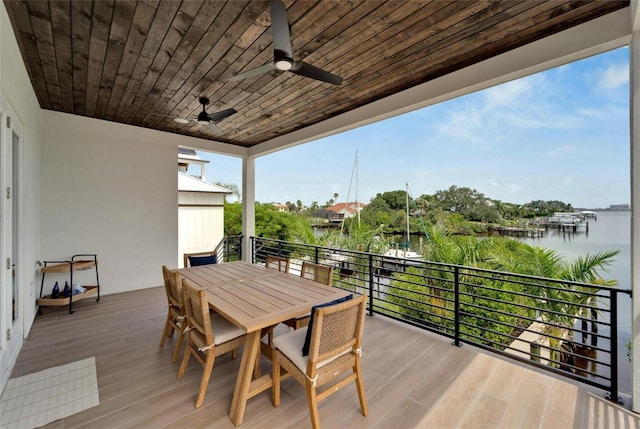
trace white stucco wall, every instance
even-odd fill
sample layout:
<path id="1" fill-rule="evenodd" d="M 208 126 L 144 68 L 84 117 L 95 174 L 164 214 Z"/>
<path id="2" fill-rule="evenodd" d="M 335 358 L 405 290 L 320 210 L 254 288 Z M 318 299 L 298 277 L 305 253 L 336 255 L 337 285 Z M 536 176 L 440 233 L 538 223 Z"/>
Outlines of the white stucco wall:
<path id="1" fill-rule="evenodd" d="M 161 265 L 175 266 L 178 243 L 177 182 L 176 167 L 177 143 L 171 135 L 141 128 L 50 111 L 43 111 L 43 128 L 48 131 L 42 150 L 42 194 L 41 201 L 42 259 L 65 259 L 77 253 L 98 253 L 101 291 L 103 295 L 162 285 Z M 88 271 L 79 278 L 81 283 L 93 285 L 95 273 Z M 50 290 L 53 284 L 53 277 L 45 287 Z"/>

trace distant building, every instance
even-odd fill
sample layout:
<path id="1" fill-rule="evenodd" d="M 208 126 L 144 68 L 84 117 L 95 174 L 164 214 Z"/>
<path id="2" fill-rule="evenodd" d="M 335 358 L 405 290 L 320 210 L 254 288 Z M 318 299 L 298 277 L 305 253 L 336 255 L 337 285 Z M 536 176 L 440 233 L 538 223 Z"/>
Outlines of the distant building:
<path id="1" fill-rule="evenodd" d="M 314 212 L 313 217 L 317 219 L 321 219 L 325 221 L 325 223 L 334 224 L 339 224 L 342 220 L 344 218 L 344 214 L 329 210 L 324 209 Z"/>
<path id="2" fill-rule="evenodd" d="M 189 253 L 214 250 L 224 236 L 224 198 L 233 192 L 225 188 L 204 181 L 204 166 L 208 161 L 201 160 L 193 150 L 180 148 L 178 158 L 178 242 L 179 248 L 178 267 L 182 267 L 184 253 Z M 193 176 L 187 173 L 190 164 L 200 165 L 200 176 Z"/>
<path id="3" fill-rule="evenodd" d="M 630 205 L 628 204 L 617 204 L 615 205 L 611 205 L 610 204 L 609 209 L 614 210 L 628 210 L 630 209 Z"/>
<path id="4" fill-rule="evenodd" d="M 200 170 L 200 175 L 189 173 L 194 177 L 196 177 L 203 181 L 206 181 L 205 176 L 205 165 L 210 162 L 207 160 L 203 160 L 197 155 L 196 151 L 192 149 L 178 147 L 178 171 L 184 172 L 188 172 L 189 167 L 193 165 L 199 166 Z"/>
<path id="5" fill-rule="evenodd" d="M 329 211 L 340 214 L 345 218 L 351 217 L 355 215 L 365 207 L 368 205 L 361 202 L 347 202 L 343 203 L 339 203 L 325 209 Z"/>
<path id="6" fill-rule="evenodd" d="M 279 211 L 277 212 L 281 212 L 285 213 L 289 211 L 288 206 L 284 204 L 278 203 L 272 203 L 272 205 Z"/>

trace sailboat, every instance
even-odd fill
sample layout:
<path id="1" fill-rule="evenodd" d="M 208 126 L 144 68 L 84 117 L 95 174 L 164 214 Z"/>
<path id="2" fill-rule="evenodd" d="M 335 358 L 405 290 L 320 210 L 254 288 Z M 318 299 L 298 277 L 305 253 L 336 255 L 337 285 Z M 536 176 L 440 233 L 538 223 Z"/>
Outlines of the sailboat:
<path id="1" fill-rule="evenodd" d="M 400 246 L 396 243 L 395 248 L 387 250 L 387 252 L 385 252 L 385 256 L 408 259 L 420 259 L 421 255 L 416 252 L 411 250 L 410 245 L 410 241 L 409 212 L 409 192 L 408 183 L 406 183 L 406 229 L 407 239 L 401 250 Z"/>

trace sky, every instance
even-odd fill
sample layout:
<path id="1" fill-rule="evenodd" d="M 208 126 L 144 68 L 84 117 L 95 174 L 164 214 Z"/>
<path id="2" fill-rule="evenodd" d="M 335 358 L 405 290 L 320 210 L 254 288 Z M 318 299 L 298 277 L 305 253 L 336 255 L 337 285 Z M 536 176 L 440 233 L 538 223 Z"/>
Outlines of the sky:
<path id="1" fill-rule="evenodd" d="M 492 199 L 521 204 L 536 200 L 557 200 L 569 203 L 575 208 L 607 208 L 610 204 L 630 204 L 629 69 L 628 48 L 624 47 L 432 106 L 265 156 L 256 159 L 256 200 L 263 203 L 301 200 L 307 207 L 314 201 L 324 205 L 337 192 L 339 201 L 355 201 L 368 202 L 379 193 L 408 188 L 414 198 L 454 186 L 472 188 Z M 206 168 L 206 177 L 209 182 L 236 184 L 241 190 L 241 159 L 198 151 L 199 156 L 210 161 Z M 357 174 L 353 174 L 357 154 Z"/>

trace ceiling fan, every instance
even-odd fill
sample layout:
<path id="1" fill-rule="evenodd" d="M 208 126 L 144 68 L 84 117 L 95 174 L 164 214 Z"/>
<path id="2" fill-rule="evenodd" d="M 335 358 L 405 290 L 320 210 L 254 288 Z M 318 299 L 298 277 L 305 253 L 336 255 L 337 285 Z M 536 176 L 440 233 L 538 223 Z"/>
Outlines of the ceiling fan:
<path id="1" fill-rule="evenodd" d="M 244 79 L 269 72 L 274 70 L 281 71 L 288 71 L 295 74 L 336 85 L 340 85 L 344 79 L 338 76 L 302 61 L 294 61 L 292 55 L 290 32 L 290 28 L 287 17 L 284 3 L 279 0 L 272 0 L 270 6 L 272 36 L 274 48 L 274 61 L 254 69 L 239 74 L 227 79 L 229 81 L 235 81 Z"/>
<path id="2" fill-rule="evenodd" d="M 161 116 L 171 118 L 176 122 L 182 124 L 186 124 L 192 121 L 195 121 L 202 125 L 206 126 L 210 129 L 220 134 L 225 133 L 214 123 L 224 119 L 238 112 L 232 108 L 213 113 L 207 113 L 205 107 L 211 101 L 206 97 L 199 97 L 199 102 L 202 106 L 202 111 L 198 114 L 197 118 L 190 118 L 152 113 L 152 115 Z"/>

